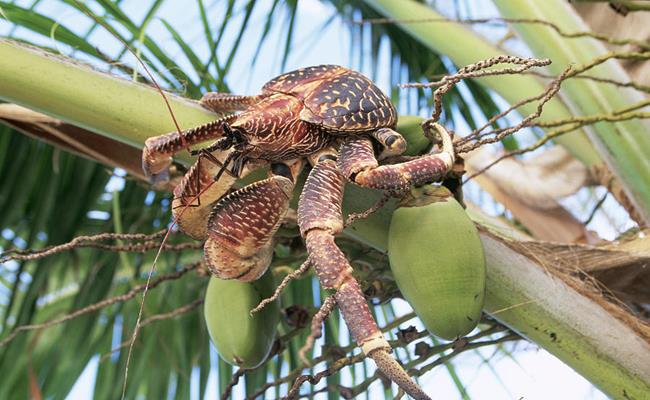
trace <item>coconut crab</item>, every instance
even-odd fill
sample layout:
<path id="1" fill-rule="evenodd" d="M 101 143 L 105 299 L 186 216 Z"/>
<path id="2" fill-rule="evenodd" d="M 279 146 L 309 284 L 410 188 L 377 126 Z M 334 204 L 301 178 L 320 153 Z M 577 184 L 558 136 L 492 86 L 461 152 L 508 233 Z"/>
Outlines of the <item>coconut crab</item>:
<path id="1" fill-rule="evenodd" d="M 172 154 L 204 141 L 215 140 L 209 147 L 194 152 L 198 159 L 174 190 L 173 212 L 182 231 L 195 239 L 205 240 L 204 249 L 206 264 L 212 273 L 223 279 L 256 280 L 266 271 L 273 255 L 273 237 L 288 210 L 297 176 L 307 162 L 312 168 L 299 199 L 298 223 L 310 260 L 324 289 L 335 290 L 334 298 L 354 339 L 384 374 L 415 398 L 429 398 L 390 354 L 391 348 L 376 324 L 348 261 L 333 239 L 344 229 L 341 206 L 346 181 L 398 195 L 415 186 L 443 179 L 454 164 L 454 153 L 449 133 L 437 124 L 426 124 L 428 132 L 437 131 L 442 143 L 441 152 L 394 164 L 380 165 L 378 159 L 401 154 L 406 148 L 405 139 L 396 131 L 397 113 L 390 101 L 369 79 L 357 72 L 336 65 L 322 65 L 301 69 L 278 76 L 265 84 L 258 96 L 241 96 L 219 93 L 206 93 L 201 100 L 201 105 L 218 112 L 238 112 L 204 125 L 184 131 L 148 138 L 143 149 L 143 170 L 154 181 L 166 180 Z M 238 178 L 247 168 L 269 165 L 268 177 L 224 196 L 208 187 L 225 171 Z M 225 151 L 228 155 L 221 161 L 214 155 Z"/>

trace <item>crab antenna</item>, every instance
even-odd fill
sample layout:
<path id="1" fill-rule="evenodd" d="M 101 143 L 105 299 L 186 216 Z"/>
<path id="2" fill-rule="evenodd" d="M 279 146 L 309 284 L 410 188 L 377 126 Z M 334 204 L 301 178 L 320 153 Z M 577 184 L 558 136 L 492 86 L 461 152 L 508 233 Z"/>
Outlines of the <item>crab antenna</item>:
<path id="1" fill-rule="evenodd" d="M 238 156 L 239 156 L 239 152 L 237 151 L 231 151 L 233 152 L 229 153 L 218 172 L 214 177 L 214 181 L 218 181 L 221 176 L 226 169 L 229 164 Z"/>

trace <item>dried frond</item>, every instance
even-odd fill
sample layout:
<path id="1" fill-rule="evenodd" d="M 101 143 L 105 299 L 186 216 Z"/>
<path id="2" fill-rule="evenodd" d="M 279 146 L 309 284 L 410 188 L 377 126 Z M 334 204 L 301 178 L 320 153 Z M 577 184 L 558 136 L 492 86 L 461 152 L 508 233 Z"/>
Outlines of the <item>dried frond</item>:
<path id="1" fill-rule="evenodd" d="M 443 77 L 440 81 L 429 83 L 412 83 L 400 85 L 403 88 L 418 88 L 437 87 L 433 94 L 434 100 L 434 108 L 431 119 L 434 123 L 438 121 L 442 112 L 442 96 L 449 91 L 459 82 L 464 79 L 484 77 L 489 76 L 515 74 L 521 73 L 534 67 L 547 66 L 552 62 L 547 59 L 537 59 L 506 55 L 500 55 L 468 65 L 460 69 L 456 73 Z M 518 65 L 518 67 L 497 69 L 486 69 L 499 64 L 511 64 Z"/>

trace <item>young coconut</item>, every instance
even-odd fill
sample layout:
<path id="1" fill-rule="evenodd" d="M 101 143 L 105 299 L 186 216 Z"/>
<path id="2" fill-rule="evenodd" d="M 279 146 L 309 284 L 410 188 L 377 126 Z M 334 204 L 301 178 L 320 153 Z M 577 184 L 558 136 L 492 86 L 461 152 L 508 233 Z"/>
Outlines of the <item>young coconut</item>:
<path id="1" fill-rule="evenodd" d="M 461 205 L 455 199 L 451 192 L 443 186 L 426 186 L 412 190 L 412 197 L 407 198 L 393 214 L 390 226 L 388 248 L 390 265 L 399 288 L 431 334 L 447 340 L 454 340 L 471 332 L 480 320 L 485 294 L 486 270 L 483 248 L 476 228 Z"/>
<path id="2" fill-rule="evenodd" d="M 265 361 L 271 351 L 276 335 L 276 329 L 280 314 L 278 300 L 273 301 L 260 311 L 252 315 L 250 313 L 262 300 L 272 295 L 275 287 L 273 276 L 269 269 L 260 279 L 250 282 L 245 282 L 233 280 L 223 280 L 215 277 L 211 277 L 206 291 L 204 313 L 206 322 L 210 336 L 221 358 L 232 365 L 248 369 L 257 367 Z"/>

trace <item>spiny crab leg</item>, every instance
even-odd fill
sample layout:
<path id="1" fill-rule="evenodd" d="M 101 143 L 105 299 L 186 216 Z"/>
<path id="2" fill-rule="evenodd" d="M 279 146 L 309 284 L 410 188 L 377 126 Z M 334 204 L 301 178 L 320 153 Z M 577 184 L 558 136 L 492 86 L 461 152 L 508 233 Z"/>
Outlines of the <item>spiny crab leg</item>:
<path id="1" fill-rule="evenodd" d="M 237 120 L 237 115 L 233 114 L 200 126 L 180 132 L 174 132 L 167 134 L 148 138 L 145 142 L 145 146 L 143 150 L 143 169 L 146 175 L 151 178 L 154 183 L 167 179 L 167 167 L 172 163 L 171 155 L 201 142 L 222 137 L 224 133 L 223 124 L 229 124 Z M 200 99 L 200 104 L 204 107 L 219 114 L 230 113 L 243 110 L 259 101 L 264 96 L 243 96 L 226 93 L 208 92 Z"/>
<path id="2" fill-rule="evenodd" d="M 443 179 L 452 168 L 455 158 L 451 138 L 448 132 L 439 123 L 431 126 L 436 129 L 441 138 L 442 146 L 442 152 L 426 155 L 413 160 L 401 163 L 379 166 L 372 147 L 370 139 L 360 136 L 349 138 L 342 144 L 338 161 L 339 168 L 346 178 L 359 185 L 371 188 L 386 190 L 395 193 L 401 193 L 407 190 L 413 185 L 419 185 Z"/>
<path id="3" fill-rule="evenodd" d="M 390 353 L 392 349 L 378 328 L 358 283 L 352 275 L 352 268 L 345 256 L 335 243 L 333 238 L 344 229 L 341 207 L 344 185 L 344 178 L 339 172 L 335 161 L 326 155 L 319 157 L 305 184 L 298 206 L 298 222 L 301 234 L 305 241 L 310 260 L 315 269 L 323 288 L 329 290 L 336 290 L 334 297 L 353 337 L 367 355 L 374 360 L 378 368 L 390 379 L 411 396 L 417 399 L 430 399 L 413 380 Z"/>
<path id="4" fill-rule="evenodd" d="M 185 130 L 180 133 L 176 132 L 148 138 L 143 149 L 142 161 L 143 171 L 154 183 L 167 180 L 168 178 L 168 168 L 172 161 L 172 155 L 198 143 L 219 138 L 224 135 L 224 131 L 223 126 L 234 121 L 238 115 L 232 115 L 208 123 L 192 129 Z"/>
<path id="5" fill-rule="evenodd" d="M 242 111 L 259 101 L 263 96 L 249 96 L 237 95 L 229 93 L 207 92 L 201 98 L 200 103 L 202 106 L 218 113 L 228 113 L 238 111 Z"/>

